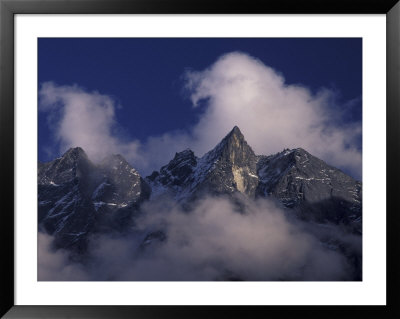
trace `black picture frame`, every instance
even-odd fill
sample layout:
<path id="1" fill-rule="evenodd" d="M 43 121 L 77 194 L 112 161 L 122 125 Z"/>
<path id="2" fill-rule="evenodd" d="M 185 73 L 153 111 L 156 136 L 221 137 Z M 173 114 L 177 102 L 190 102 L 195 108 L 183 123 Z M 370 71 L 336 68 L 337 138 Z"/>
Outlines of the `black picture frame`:
<path id="1" fill-rule="evenodd" d="M 2 205 L 0 215 L 1 226 L 0 237 L 1 248 L 0 275 L 0 314 L 6 318 L 147 318 L 180 317 L 184 318 L 237 316 L 247 318 L 248 316 L 277 318 L 292 317 L 356 318 L 367 315 L 377 318 L 400 318 L 399 295 L 396 291 L 400 285 L 397 246 L 399 239 L 399 220 L 396 199 L 396 183 L 400 177 L 398 166 L 400 162 L 399 144 L 400 130 L 400 19 L 400 3 L 396 0 L 336 0 L 234 1 L 136 0 L 49 0 L 45 1 L 31 0 L 0 0 L 0 155 L 0 179 L 3 185 L 0 195 Z M 381 306 L 151 306 L 29 306 L 15 305 L 14 300 L 14 153 L 14 18 L 16 14 L 38 14 L 36 13 L 89 14 L 118 14 L 123 13 L 146 14 L 218 14 L 222 13 L 269 14 L 294 14 L 302 13 L 325 14 L 385 14 L 387 23 L 386 39 L 387 43 L 387 101 L 386 110 L 387 136 L 386 170 L 381 173 L 387 175 L 387 201 L 386 205 L 387 229 L 387 306 Z"/>

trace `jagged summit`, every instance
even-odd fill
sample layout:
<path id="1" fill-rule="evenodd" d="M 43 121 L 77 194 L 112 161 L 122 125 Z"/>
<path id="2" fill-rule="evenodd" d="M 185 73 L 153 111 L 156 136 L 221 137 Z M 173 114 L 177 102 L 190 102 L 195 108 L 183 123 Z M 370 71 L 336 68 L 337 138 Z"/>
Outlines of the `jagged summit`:
<path id="1" fill-rule="evenodd" d="M 194 152 L 190 149 L 188 148 L 180 152 L 176 152 L 174 157 L 172 161 L 177 160 L 184 158 L 195 158 Z"/>
<path id="2" fill-rule="evenodd" d="M 198 160 L 193 151 L 189 149 L 186 149 L 181 152 L 175 154 L 174 158 L 165 166 L 161 167 L 160 171 L 154 171 L 151 175 L 147 177 L 148 182 L 152 184 L 153 188 L 152 195 L 165 192 L 169 188 L 175 192 L 179 192 L 180 188 L 188 186 L 193 180 L 193 173 L 196 166 Z"/>
<path id="3" fill-rule="evenodd" d="M 38 184 L 60 184 L 65 182 L 70 181 L 83 175 L 89 168 L 92 164 L 84 150 L 81 147 L 69 148 L 61 157 L 60 157 L 52 161 L 40 164 L 38 172 Z"/>
<path id="4" fill-rule="evenodd" d="M 209 189 L 216 194 L 230 194 L 235 192 L 239 192 L 254 198 L 256 188 L 258 183 L 258 178 L 256 174 L 257 157 L 252 149 L 246 141 L 238 126 L 235 126 L 222 140 L 214 149 L 204 155 L 200 162 L 201 164 L 198 170 L 205 176 L 198 186 L 200 192 L 204 192 Z"/>
<path id="5" fill-rule="evenodd" d="M 125 159 L 122 155 L 116 154 L 108 156 L 99 164 L 92 164 L 82 147 L 75 147 L 68 150 L 59 158 L 47 163 L 38 163 L 39 208 L 40 220 L 49 233 L 58 235 L 63 243 L 60 247 L 71 244 L 77 238 L 65 239 L 73 232 L 79 233 L 81 227 L 87 232 L 97 229 L 122 228 L 138 206 L 147 199 L 155 200 L 160 196 L 170 196 L 180 203 L 193 203 L 198 199 L 210 196 L 227 196 L 231 198 L 245 196 L 249 198 L 264 197 L 274 198 L 303 218 L 320 222 L 329 222 L 351 224 L 355 232 L 361 233 L 362 188 L 361 183 L 312 155 L 302 148 L 287 149 L 272 155 L 256 155 L 238 127 L 234 126 L 232 130 L 211 150 L 198 159 L 190 148 L 176 153 L 169 163 L 144 179 L 138 173 Z M 80 223 L 76 223 L 75 217 L 65 216 L 79 216 Z"/>
<path id="6" fill-rule="evenodd" d="M 74 148 L 69 148 L 62 156 L 61 158 L 67 158 L 77 159 L 81 157 L 82 157 L 87 159 L 88 157 L 85 151 L 80 147 L 72 147 Z"/>
<path id="7" fill-rule="evenodd" d="M 243 193 L 251 197 L 255 197 L 255 192 L 258 182 L 258 178 L 256 174 L 256 168 L 257 158 L 250 146 L 246 142 L 239 128 L 235 126 L 222 140 L 218 145 L 199 159 L 195 157 L 194 153 L 188 149 L 176 154 L 174 158 L 166 165 L 161 168 L 159 172 L 154 172 L 147 179 L 152 185 L 153 195 L 162 194 L 166 192 L 172 193 L 177 200 L 188 201 L 209 194 L 215 195 L 230 194 L 237 192 Z"/>
<path id="8" fill-rule="evenodd" d="M 222 140 L 214 149 L 204 155 L 204 158 L 208 161 L 212 161 L 219 160 L 229 162 L 236 166 L 240 166 L 248 164 L 250 162 L 256 161 L 256 157 L 254 152 L 250 146 L 249 146 L 239 128 L 236 125 Z"/>
<path id="9" fill-rule="evenodd" d="M 241 141 L 245 141 L 245 137 L 244 136 L 240 130 L 238 126 L 234 126 L 232 130 L 222 139 L 221 143 L 225 142 Z"/>
<path id="10" fill-rule="evenodd" d="M 141 242 L 138 253 L 149 251 L 169 238 L 163 226 L 143 224 L 141 216 L 154 214 L 171 200 L 175 201 L 171 207 L 178 207 L 188 213 L 197 213 L 193 208 L 198 207 L 199 200 L 212 197 L 223 197 L 234 205 L 234 211 L 243 212 L 243 218 L 253 218 L 246 213 L 252 211 L 251 199 L 262 201 L 269 197 L 289 215 L 303 219 L 304 230 L 310 229 L 310 234 L 317 236 L 323 246 L 343 254 L 354 273 L 354 278 L 361 278 L 361 260 L 359 255 L 353 251 L 353 240 L 329 235 L 335 224 L 346 232 L 358 235 L 362 235 L 362 185 L 341 171 L 329 165 L 301 148 L 287 149 L 272 155 L 255 155 L 239 128 L 235 126 L 213 149 L 198 159 L 192 150 L 188 149 L 176 153 L 168 163 L 145 179 L 119 154 L 107 156 L 100 164 L 92 163 L 81 147 L 71 148 L 60 157 L 48 163 L 38 163 L 38 230 L 54 236 L 54 246 L 74 252 L 74 257 L 86 260 L 89 244 L 95 242 L 99 235 L 106 234 L 112 238 L 116 234 L 133 235 Z M 170 214 L 166 214 L 162 223 L 168 224 Z M 233 223 L 227 220 L 227 227 Z"/>
<path id="11" fill-rule="evenodd" d="M 130 225 L 131 215 L 135 213 L 136 206 L 142 201 L 148 198 L 150 191 L 146 183 L 135 169 L 120 154 L 107 156 L 100 164 L 95 164 L 90 161 L 82 148 L 78 147 L 70 149 L 59 158 L 47 163 L 41 163 L 38 167 L 38 221 L 45 231 L 55 237 L 57 247 L 67 248 L 72 247 L 76 250 L 84 250 L 86 246 L 88 235 L 96 232 L 121 231 Z"/>
<path id="12" fill-rule="evenodd" d="M 263 155 L 256 156 L 251 147 L 247 143 L 239 128 L 235 126 L 213 149 L 200 158 L 196 158 L 192 150 L 186 150 L 176 154 L 170 163 L 148 177 L 148 181 L 152 184 L 153 194 L 172 193 L 177 201 L 188 201 L 210 195 L 227 195 L 237 193 L 241 193 L 251 198 L 258 197 L 274 197 L 287 207 L 299 210 L 302 217 L 313 219 L 324 222 L 327 220 L 336 222 L 342 220 L 347 222 L 358 221 L 361 214 L 361 184 L 337 169 L 318 159 L 302 148 L 286 149 L 276 154 L 267 156 Z M 322 204 L 324 213 L 320 214 Z"/>
<path id="13" fill-rule="evenodd" d="M 259 184 L 257 188 L 257 196 L 264 197 L 274 197 L 287 207 L 297 210 L 302 218 L 315 220 L 319 222 L 334 222 L 353 223 L 357 232 L 362 232 L 360 227 L 362 191 L 361 183 L 355 180 L 338 169 L 327 164 L 300 147 L 292 150 L 286 149 L 276 154 L 268 156 L 260 156 L 257 165 L 257 174 L 259 178 Z"/>
<path id="14" fill-rule="evenodd" d="M 236 136 L 238 138 L 243 138 L 244 140 L 244 137 L 241 131 L 238 126 L 235 125 L 231 131 L 227 134 L 227 138 L 229 136 Z"/>

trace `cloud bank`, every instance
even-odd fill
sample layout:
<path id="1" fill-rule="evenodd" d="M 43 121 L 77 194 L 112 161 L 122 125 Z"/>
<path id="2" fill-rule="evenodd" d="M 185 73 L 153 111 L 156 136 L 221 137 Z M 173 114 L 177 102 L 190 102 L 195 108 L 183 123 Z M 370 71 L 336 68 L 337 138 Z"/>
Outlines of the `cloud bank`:
<path id="1" fill-rule="evenodd" d="M 191 212 L 184 212 L 173 202 L 150 202 L 143 206 L 143 215 L 137 222 L 138 228 L 129 236 L 103 235 L 92 237 L 89 252 L 90 259 L 84 265 L 70 262 L 63 252 L 51 251 L 48 236 L 39 235 L 39 280 L 106 280 L 129 281 L 181 281 L 240 280 L 263 281 L 288 280 L 324 281 L 329 280 L 352 280 L 352 268 L 348 260 L 339 252 L 325 247 L 313 233 L 322 231 L 305 231 L 300 221 L 289 221 L 282 210 L 273 203 L 265 199 L 246 203 L 246 214 L 240 214 L 231 202 L 222 198 L 209 198 L 201 201 Z M 166 235 L 166 240 L 160 241 L 155 239 L 143 248 L 143 240 L 146 234 L 160 230 Z M 347 243 L 354 243 L 352 249 L 361 253 L 360 243 L 356 241 L 355 236 L 348 235 Z M 330 229 L 340 237 L 341 233 L 339 229 Z"/>
<path id="2" fill-rule="evenodd" d="M 189 132 L 176 131 L 150 137 L 141 143 L 137 140 L 129 141 L 121 139 L 115 133 L 117 125 L 115 118 L 116 103 L 109 97 L 95 92 L 88 92 L 77 86 L 58 86 L 53 83 L 43 83 L 39 93 L 41 110 L 48 111 L 56 139 L 63 152 L 69 147 L 80 146 L 84 148 L 92 159 L 102 157 L 108 153 L 121 153 L 143 174 L 147 174 L 165 164 L 178 151 L 190 147 L 199 157 L 212 148 L 236 125 L 240 127 L 247 141 L 257 154 L 269 155 L 280 151 L 285 148 L 294 148 L 301 147 L 332 165 L 351 173 L 356 179 L 361 179 L 361 151 L 358 147 L 361 131 L 361 122 L 344 123 L 345 114 L 334 105 L 335 93 L 322 88 L 319 93 L 313 94 L 304 86 L 286 84 L 283 76 L 259 60 L 244 53 L 233 52 L 221 56 L 213 65 L 202 71 L 189 71 L 184 74 L 185 89 L 194 107 L 205 108 L 197 124 L 193 126 Z"/>
<path id="3" fill-rule="evenodd" d="M 48 121 L 50 128 L 54 133 L 54 139 L 59 145 L 61 153 L 72 147 L 81 146 L 93 160 L 101 159 L 110 154 L 120 153 L 123 154 L 132 161 L 136 161 L 140 143 L 136 140 L 130 141 L 125 141 L 116 135 L 115 131 L 118 127 L 115 117 L 116 102 L 110 97 L 96 92 L 88 92 L 76 85 L 70 86 L 58 86 L 50 81 L 42 84 L 39 93 L 39 110 L 48 112 Z"/>
<path id="4" fill-rule="evenodd" d="M 38 235 L 38 280 L 43 281 L 80 281 L 87 280 L 88 278 L 86 270 L 82 265 L 75 263 L 70 260 L 70 255 L 68 251 L 60 250 L 55 251 L 53 247 L 53 237 L 49 235 L 39 232 Z"/>

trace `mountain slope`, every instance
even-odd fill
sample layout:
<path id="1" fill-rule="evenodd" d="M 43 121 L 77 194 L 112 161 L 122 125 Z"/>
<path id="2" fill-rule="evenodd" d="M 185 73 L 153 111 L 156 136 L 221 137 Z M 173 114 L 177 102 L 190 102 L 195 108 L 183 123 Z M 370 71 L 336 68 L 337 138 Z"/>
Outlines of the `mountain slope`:
<path id="1" fill-rule="evenodd" d="M 266 197 L 276 199 L 286 207 L 291 209 L 302 219 L 315 221 L 319 223 L 332 222 L 336 224 L 341 223 L 347 225 L 356 233 L 361 233 L 362 189 L 361 183 L 300 148 L 291 150 L 287 149 L 277 154 L 268 156 L 256 156 L 237 126 L 213 149 L 198 159 L 190 149 L 176 154 L 173 160 L 159 170 L 146 178 L 152 189 L 152 198 L 162 195 L 168 194 L 177 200 L 186 203 L 205 196 L 212 196 L 242 194 L 250 198 Z"/>
<path id="2" fill-rule="evenodd" d="M 91 260 L 88 245 L 90 239 L 101 246 L 101 240 L 96 241 L 97 235 L 107 234 L 107 238 L 124 238 L 132 245 L 129 251 L 137 258 L 149 256 L 172 243 L 174 233 L 168 228 L 169 216 L 173 219 L 183 217 L 174 215 L 176 211 L 199 218 L 194 225 L 181 224 L 175 232 L 186 226 L 195 228 L 203 215 L 195 209 L 205 203 L 201 199 L 213 197 L 225 197 L 222 202 L 232 204 L 229 209 L 242 213 L 241 218 L 249 218 L 253 207 L 263 207 L 260 214 L 269 214 L 268 209 L 259 204 L 271 204 L 278 214 L 284 214 L 289 226 L 293 224 L 298 231 L 312 237 L 324 252 L 339 254 L 345 268 L 345 276 L 340 278 L 362 279 L 362 247 L 361 243 L 362 225 L 362 184 L 349 176 L 300 148 L 285 151 L 269 156 L 255 154 L 238 127 L 234 127 L 214 148 L 199 158 L 189 149 L 177 153 L 169 163 L 145 179 L 120 155 L 110 155 L 97 164 L 90 161 L 84 150 L 78 147 L 69 150 L 59 158 L 47 163 L 38 163 L 38 230 L 53 235 L 55 248 L 63 248 L 69 250 L 72 259 L 84 263 Z M 247 275 L 233 273 L 228 264 L 220 280 L 246 280 Z M 263 197 L 277 202 L 279 208 L 267 201 L 262 201 Z M 226 220 L 226 226 L 232 225 L 232 220 Z M 234 240 L 228 240 L 235 246 Z"/>
<path id="3" fill-rule="evenodd" d="M 167 165 L 161 168 L 160 172 L 155 172 L 147 178 L 155 192 L 156 195 L 167 193 L 173 194 L 177 200 L 190 201 L 196 198 L 200 198 L 207 195 L 218 195 L 231 194 L 239 192 L 250 197 L 255 197 L 258 180 L 256 173 L 257 158 L 250 146 L 248 145 L 238 127 L 235 126 L 229 134 L 212 150 L 207 153 L 200 159 L 196 158 L 191 150 L 187 150 L 176 154 L 175 158 Z"/>
<path id="4" fill-rule="evenodd" d="M 362 188 L 361 183 L 355 180 L 341 171 L 329 165 L 300 148 L 292 150 L 284 150 L 283 152 L 270 156 L 260 156 L 257 166 L 257 170 L 260 180 L 257 190 L 257 195 L 263 197 L 271 196 L 277 199 L 287 207 L 296 210 L 303 219 L 310 219 L 320 222 L 330 222 L 347 224 L 352 223 L 357 230 L 361 232 Z"/>
<path id="5" fill-rule="evenodd" d="M 281 152 L 270 156 L 256 155 L 246 141 L 239 128 L 235 126 L 213 149 L 198 159 L 189 148 L 176 154 L 168 164 L 144 179 L 139 174 L 121 155 L 112 155 L 106 158 L 98 165 L 93 164 L 82 149 L 78 147 L 69 150 L 61 157 L 47 163 L 38 163 L 38 215 L 39 227 L 44 231 L 55 236 L 57 246 L 65 248 L 73 247 L 83 251 L 89 235 L 96 233 L 128 231 L 134 224 L 134 216 L 140 213 L 140 205 L 147 200 L 156 201 L 164 196 L 171 197 L 184 206 L 195 205 L 197 200 L 207 196 L 226 196 L 240 203 L 243 196 L 248 200 L 260 198 L 271 198 L 279 202 L 296 216 L 304 220 L 320 224 L 329 223 L 344 225 L 351 233 L 362 234 L 362 187 L 361 183 L 300 148 Z"/>
<path id="6" fill-rule="evenodd" d="M 92 163 L 82 149 L 78 147 L 69 150 L 61 157 L 47 163 L 38 163 L 38 218 L 39 228 L 54 236 L 57 247 L 72 248 L 78 251 L 84 251 L 86 247 L 88 236 L 94 232 L 115 231 L 122 231 L 128 227 L 135 212 L 142 201 L 148 198 L 150 191 L 147 184 L 133 168 L 119 155 L 114 155 L 107 158 L 98 166 Z"/>

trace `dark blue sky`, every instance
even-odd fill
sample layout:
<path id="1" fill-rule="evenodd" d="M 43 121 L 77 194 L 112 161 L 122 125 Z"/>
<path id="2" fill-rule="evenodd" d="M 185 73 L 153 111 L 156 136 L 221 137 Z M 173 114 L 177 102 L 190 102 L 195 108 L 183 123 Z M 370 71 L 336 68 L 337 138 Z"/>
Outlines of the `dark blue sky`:
<path id="1" fill-rule="evenodd" d="M 302 38 L 267 39 L 259 38 L 195 38 L 191 39 L 177 38 L 101 38 L 97 39 L 79 38 L 39 38 L 38 43 L 38 84 L 51 80 L 59 85 L 69 85 L 76 84 L 88 90 L 112 96 L 123 107 L 117 109 L 116 115 L 117 121 L 130 137 L 142 140 L 151 135 L 156 135 L 176 129 L 188 130 L 197 121 L 201 108 L 194 109 L 182 90 L 182 76 L 186 69 L 202 70 L 214 63 L 218 57 L 225 53 L 233 51 L 241 51 L 257 58 L 267 65 L 282 73 L 288 84 L 303 84 L 314 92 L 323 87 L 335 89 L 338 94 L 337 107 L 352 99 L 359 98 L 345 120 L 350 121 L 361 121 L 362 69 L 362 40 L 351 38 L 334 39 Z M 51 160 L 43 148 L 53 146 L 52 134 L 47 125 L 46 113 L 39 111 L 39 160 L 44 161 Z"/>

